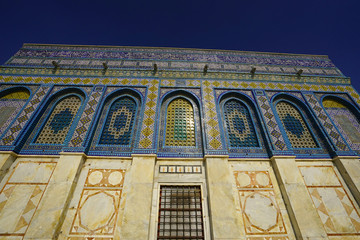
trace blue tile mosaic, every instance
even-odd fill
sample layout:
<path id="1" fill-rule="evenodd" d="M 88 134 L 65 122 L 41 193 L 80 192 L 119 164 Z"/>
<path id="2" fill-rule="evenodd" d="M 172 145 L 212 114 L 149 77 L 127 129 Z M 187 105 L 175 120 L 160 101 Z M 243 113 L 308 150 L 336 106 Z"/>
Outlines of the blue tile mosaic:
<path id="1" fill-rule="evenodd" d="M 232 147 L 259 147 L 259 146 L 255 131 L 254 126 L 250 117 L 248 109 L 244 105 L 239 102 L 235 100 L 230 100 L 224 104 L 224 109 L 225 121 L 229 139 L 230 145 Z"/>
<path id="2" fill-rule="evenodd" d="M 116 145 L 129 145 L 131 139 L 131 135 L 134 123 L 134 118 L 135 120 L 137 106 L 135 101 L 129 97 L 124 97 L 115 101 L 111 106 L 108 114 L 106 120 L 102 135 L 101 136 L 99 144 Z"/>

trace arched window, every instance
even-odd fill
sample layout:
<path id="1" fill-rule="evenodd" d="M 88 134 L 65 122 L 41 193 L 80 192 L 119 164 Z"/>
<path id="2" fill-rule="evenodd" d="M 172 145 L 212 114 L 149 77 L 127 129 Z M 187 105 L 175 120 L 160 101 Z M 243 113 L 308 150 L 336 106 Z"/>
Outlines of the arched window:
<path id="1" fill-rule="evenodd" d="M 166 125 L 165 146 L 196 146 L 195 134 L 195 130 L 194 111 L 191 103 L 187 100 L 183 98 L 177 98 L 170 102 L 167 108 Z"/>
<path id="2" fill-rule="evenodd" d="M 12 92 L 8 93 L 4 95 L 0 98 L 0 135 L 4 132 L 11 122 L 16 116 L 27 101 L 30 95 L 29 91 L 25 89 L 21 90 L 16 90 Z"/>
<path id="3" fill-rule="evenodd" d="M 319 148 L 305 121 L 302 115 L 296 107 L 292 104 L 286 101 L 279 101 L 276 105 L 276 109 L 279 117 L 282 123 L 289 140 L 291 144 L 292 148 Z"/>
<path id="4" fill-rule="evenodd" d="M 350 145 L 353 150 L 360 150 L 360 124 L 358 119 L 350 109 L 338 100 L 331 98 L 324 98 L 322 103 L 328 114 L 340 132 Z"/>
<path id="5" fill-rule="evenodd" d="M 236 99 L 231 99 L 224 104 L 224 108 L 225 124 L 227 130 L 229 142 L 230 147 L 259 147 L 259 145 L 256 134 L 254 126 L 250 116 L 249 111 L 245 105 L 239 101 L 235 100 Z"/>
<path id="6" fill-rule="evenodd" d="M 99 144 L 116 145 L 129 145 L 131 141 L 132 131 L 134 125 L 134 121 L 136 114 L 137 108 L 137 104 L 132 98 L 128 97 L 122 97 L 113 102 L 106 117 L 105 124 L 101 135 Z"/>
<path id="7" fill-rule="evenodd" d="M 76 115 L 81 105 L 81 100 L 78 96 L 74 95 L 70 95 L 65 97 L 58 101 L 48 116 L 46 122 L 43 126 L 41 130 L 35 139 L 34 143 L 39 144 L 63 144 Z"/>

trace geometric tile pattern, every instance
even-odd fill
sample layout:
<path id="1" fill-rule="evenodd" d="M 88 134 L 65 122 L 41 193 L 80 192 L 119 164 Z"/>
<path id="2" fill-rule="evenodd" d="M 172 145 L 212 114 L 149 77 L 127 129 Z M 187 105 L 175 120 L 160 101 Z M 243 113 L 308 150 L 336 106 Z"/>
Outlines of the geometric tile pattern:
<path id="1" fill-rule="evenodd" d="M 34 143 L 47 144 L 63 144 L 64 141 L 67 135 L 73 121 L 81 105 L 81 99 L 76 96 L 70 96 L 63 99 L 59 102 L 56 105 L 49 116 L 46 123 L 39 134 Z"/>
<path id="2" fill-rule="evenodd" d="M 234 100 L 229 100 L 224 105 L 224 109 L 225 121 L 231 147 L 259 147 L 254 127 L 248 110 L 245 105 L 238 101 Z"/>
<path id="3" fill-rule="evenodd" d="M 347 192 L 344 188 L 333 166 L 311 165 L 313 166 L 301 166 L 299 167 L 310 195 L 328 235 L 331 236 L 348 236 L 360 235 L 360 220 L 359 209 L 355 202 L 350 198 Z"/>
<path id="4" fill-rule="evenodd" d="M 159 168 L 159 173 L 176 173 L 187 174 L 191 174 L 195 173 L 196 174 L 200 174 L 202 173 L 202 169 L 201 165 L 160 165 Z"/>
<path id="5" fill-rule="evenodd" d="M 41 102 L 47 93 L 50 87 L 46 86 L 41 86 L 33 96 L 29 103 L 26 105 L 24 110 L 22 111 L 18 117 L 4 136 L 2 140 L 1 141 L 1 145 L 12 145 L 15 140 L 19 134 L 20 132 L 31 117 L 32 114 Z"/>
<path id="6" fill-rule="evenodd" d="M 89 239 L 112 239 L 114 235 L 124 180 L 125 170 L 119 169 L 90 169 L 87 176 L 75 214 L 69 233 L 69 239 L 80 239 L 77 237 L 86 237 Z"/>
<path id="7" fill-rule="evenodd" d="M 35 212 L 39 204 L 56 165 L 56 163 L 50 162 L 27 162 L 23 161 L 18 163 L 11 175 L 11 176 L 3 188 L 0 193 L 0 236 L 24 236 Z M 34 166 L 39 167 L 41 170 L 45 168 L 49 171 L 40 178 L 32 174 L 31 170 L 35 170 L 37 172 Z"/>
<path id="8" fill-rule="evenodd" d="M 114 102 L 111 106 L 103 129 L 99 144 L 118 145 L 129 145 L 135 117 L 137 106 L 135 101 L 129 97 L 122 97 Z"/>
<path id="9" fill-rule="evenodd" d="M 143 85 L 147 85 L 148 87 L 148 91 L 146 100 L 142 126 L 141 131 L 139 143 L 139 148 L 143 148 L 145 149 L 150 148 L 152 147 L 154 143 L 155 138 L 154 140 L 155 134 L 154 136 L 156 117 L 156 108 L 158 99 L 158 95 L 159 81 L 157 80 L 142 80 L 141 83 Z"/>
<path id="10" fill-rule="evenodd" d="M 190 102 L 185 99 L 181 98 L 177 98 L 171 102 L 168 106 L 167 111 L 167 116 L 165 142 L 165 146 L 195 146 L 196 142 L 195 141 L 195 131 L 194 114 L 192 106 Z"/>
<path id="11" fill-rule="evenodd" d="M 287 150 L 287 147 L 276 120 L 267 98 L 265 96 L 257 95 L 256 97 L 261 110 L 262 114 L 264 117 L 265 121 L 265 125 L 267 126 L 273 145 L 274 146 L 276 150 Z"/>
<path id="12" fill-rule="evenodd" d="M 99 100 L 102 94 L 102 88 L 98 90 L 95 90 L 92 92 L 88 101 L 85 109 L 76 128 L 71 140 L 70 139 L 69 147 L 78 147 L 82 145 L 87 132 L 89 129 L 91 121 L 92 122 L 95 111 L 99 102 Z"/>
<path id="13" fill-rule="evenodd" d="M 220 136 L 220 131 L 219 122 L 217 116 L 216 106 L 214 97 L 213 92 L 213 86 L 218 86 L 218 82 L 207 81 L 203 81 L 203 94 L 204 94 L 203 98 L 205 118 L 206 127 L 205 130 L 207 138 L 208 149 L 215 150 L 221 149 L 223 148 Z"/>
<path id="14" fill-rule="evenodd" d="M 12 92 L 0 98 L 0 112 L 2 113 L 0 117 L 0 136 L 4 132 L 21 109 L 25 104 L 30 96 L 28 91 L 21 90 L 19 91 Z"/>
<path id="15" fill-rule="evenodd" d="M 360 150 L 360 124 L 355 115 L 345 106 L 338 102 L 334 100 L 328 99 L 323 100 L 323 105 L 326 111 L 342 135 L 350 146 L 351 149 L 356 150 Z"/>
<path id="16" fill-rule="evenodd" d="M 240 200 L 242 216 L 243 214 L 244 226 L 246 235 L 284 235 L 278 237 L 286 237 L 287 233 L 280 208 L 275 197 L 274 188 L 269 175 L 269 171 L 234 171 L 235 180 Z M 273 240 L 278 236 L 272 236 Z"/>
<path id="17" fill-rule="evenodd" d="M 293 148 L 316 148 L 317 146 L 316 141 L 315 143 L 314 138 L 311 134 L 303 118 L 298 110 L 294 106 L 289 103 L 281 101 L 276 104 L 276 109 L 280 119 L 281 119 L 282 123 L 287 135 L 290 142 Z"/>
<path id="18" fill-rule="evenodd" d="M 317 117 L 317 118 L 321 123 L 325 129 L 328 135 L 338 150 L 346 151 L 350 150 L 349 149 L 341 137 L 340 134 L 333 125 L 331 121 L 327 116 L 324 110 L 321 106 L 320 104 L 313 94 L 304 94 L 305 98 Z"/>

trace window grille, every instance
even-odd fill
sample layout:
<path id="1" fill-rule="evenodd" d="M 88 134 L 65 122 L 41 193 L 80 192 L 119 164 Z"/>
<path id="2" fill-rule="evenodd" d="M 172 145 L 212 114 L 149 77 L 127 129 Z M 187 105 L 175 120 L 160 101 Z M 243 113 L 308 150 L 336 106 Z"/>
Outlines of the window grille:
<path id="1" fill-rule="evenodd" d="M 201 198 L 201 190 L 200 186 L 185 186 L 180 185 L 176 186 L 161 186 L 160 191 L 159 216 L 158 223 L 158 228 L 157 239 L 167 240 L 174 239 L 188 240 L 193 239 L 204 239 L 204 231 L 203 214 Z"/>

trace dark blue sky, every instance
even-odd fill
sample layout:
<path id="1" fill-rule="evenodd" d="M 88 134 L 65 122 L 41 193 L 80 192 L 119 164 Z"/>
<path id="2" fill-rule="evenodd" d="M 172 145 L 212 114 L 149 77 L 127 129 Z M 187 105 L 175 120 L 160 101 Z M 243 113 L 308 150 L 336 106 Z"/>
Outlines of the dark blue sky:
<path id="1" fill-rule="evenodd" d="M 1 0 L 0 5 L 1 34 L 0 39 L 0 63 L 3 64 L 8 59 L 20 48 L 23 43 L 45 43 L 136 46 L 175 47 L 220 49 L 271 52 L 314 54 L 324 54 L 329 56 L 335 64 L 346 76 L 351 77 L 354 86 L 360 91 L 360 0 L 326 1 L 309 0 L 301 1 L 248 1 L 243 0 L 231 1 L 119 1 L 102 0 L 104 1 L 67 0 L 57 1 L 33 1 Z"/>

